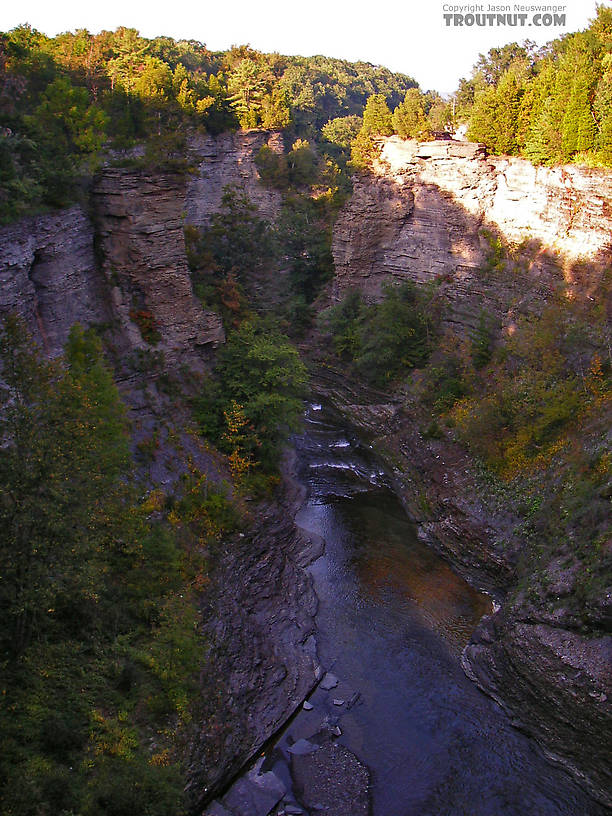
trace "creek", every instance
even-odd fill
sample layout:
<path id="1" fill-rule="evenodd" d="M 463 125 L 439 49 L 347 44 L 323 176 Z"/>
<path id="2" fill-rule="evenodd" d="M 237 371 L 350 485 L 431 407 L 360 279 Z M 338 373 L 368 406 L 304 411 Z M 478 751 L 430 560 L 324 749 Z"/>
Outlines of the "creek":
<path id="1" fill-rule="evenodd" d="M 420 540 L 372 454 L 329 408 L 310 404 L 305 417 L 305 432 L 295 440 L 301 479 L 309 491 L 295 521 L 303 532 L 323 538 L 325 551 L 310 567 L 318 599 L 317 644 L 322 665 L 338 679 L 338 686 L 328 691 L 319 686 L 309 699 L 314 709 L 300 712 L 267 757 L 267 765 L 286 777 L 287 749 L 293 741 L 303 737 L 315 741 L 322 728 L 335 728 L 342 733 L 336 740 L 351 750 L 371 771 L 372 816 L 523 816 L 527 813 L 542 816 L 587 816 L 601 811 L 564 771 L 546 760 L 536 743 L 513 727 L 501 708 L 467 679 L 460 666 L 460 655 L 482 615 L 492 612 L 491 599 L 470 586 L 441 558 Z"/>
<path id="2" fill-rule="evenodd" d="M 308 566 L 317 596 L 316 632 L 317 652 L 324 673 L 312 693 L 281 733 L 269 743 L 250 772 L 236 783 L 222 801 L 227 810 L 210 810 L 210 814 L 332 814 L 336 816 L 361 816 L 370 810 L 371 816 L 599 816 L 605 813 L 560 767 L 548 762 L 536 742 L 512 726 L 507 715 L 463 674 L 460 654 L 483 615 L 492 614 L 493 600 L 472 587 L 418 537 L 374 454 L 330 407 L 312 403 L 305 413 L 303 434 L 293 439 L 296 456 L 296 476 L 307 492 L 294 520 L 305 536 L 319 543 L 321 554 Z M 371 778 L 367 795 L 365 765 Z"/>

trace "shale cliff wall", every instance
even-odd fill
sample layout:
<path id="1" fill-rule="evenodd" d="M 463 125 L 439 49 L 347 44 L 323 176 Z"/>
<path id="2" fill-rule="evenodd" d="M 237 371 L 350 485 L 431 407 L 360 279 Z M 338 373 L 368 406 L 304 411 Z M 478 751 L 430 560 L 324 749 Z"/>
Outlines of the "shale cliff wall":
<path id="1" fill-rule="evenodd" d="M 451 305 L 447 320 L 461 327 L 472 328 L 482 307 L 499 317 L 503 324 L 510 325 L 517 313 L 539 308 L 552 289 L 560 284 L 587 294 L 594 278 L 612 258 L 610 228 L 612 213 L 612 177 L 603 170 L 573 167 L 543 168 L 517 158 L 488 158 L 480 146 L 450 142 L 417 143 L 393 137 L 382 140 L 380 154 L 371 174 L 355 181 L 355 193 L 339 216 L 334 232 L 333 248 L 336 276 L 330 295 L 335 299 L 355 285 L 373 300 L 379 297 L 382 283 L 391 279 L 440 284 Z M 494 256 L 499 239 L 522 270 L 520 275 L 512 274 Z"/>
<path id="2" fill-rule="evenodd" d="M 198 170 L 187 178 L 140 169 L 106 167 L 94 181 L 87 210 L 79 206 L 23 220 L 0 230 L 0 313 L 15 312 L 23 316 L 36 339 L 49 354 L 59 354 L 75 321 L 83 325 L 104 324 L 113 332 L 113 343 L 119 355 L 150 348 L 163 352 L 170 366 L 183 359 L 195 365 L 201 348 L 213 348 L 225 339 L 219 316 L 204 310 L 193 295 L 185 253 L 183 225 L 205 226 L 220 206 L 225 186 L 235 184 L 243 187 L 264 218 L 274 220 L 280 207 L 280 194 L 261 186 L 254 158 L 263 144 L 282 151 L 282 134 L 257 131 L 241 131 L 217 136 L 192 137 L 189 146 L 190 159 Z M 148 343 L 139 330 L 137 313 L 149 313 L 158 338 L 154 344 Z"/>
<path id="3" fill-rule="evenodd" d="M 26 219 L 0 230 L 0 313 L 13 312 L 23 317 L 47 354 L 54 356 L 60 353 L 73 323 L 78 321 L 86 326 L 110 320 L 111 306 L 107 285 L 95 259 L 93 226 L 89 217 L 79 206 L 67 210 Z"/>
<path id="4" fill-rule="evenodd" d="M 186 194 L 186 222 L 199 227 L 208 225 L 212 214 L 220 209 L 222 197 L 225 187 L 235 185 L 241 187 L 256 206 L 262 218 L 273 222 L 281 206 L 281 193 L 275 190 L 270 190 L 261 185 L 255 161 L 256 154 L 265 145 L 277 152 L 283 152 L 283 138 L 282 133 L 251 130 L 214 136 L 208 135 L 190 139 L 189 148 L 193 161 L 197 163 L 197 172 L 188 182 Z"/>

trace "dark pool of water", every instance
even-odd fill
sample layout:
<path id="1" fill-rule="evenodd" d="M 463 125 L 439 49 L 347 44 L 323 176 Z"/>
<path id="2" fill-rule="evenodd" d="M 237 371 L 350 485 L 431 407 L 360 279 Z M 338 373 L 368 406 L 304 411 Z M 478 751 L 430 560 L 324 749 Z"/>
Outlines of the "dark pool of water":
<path id="1" fill-rule="evenodd" d="M 482 615 L 491 612 L 490 599 L 474 590 L 431 550 L 421 543 L 369 451 L 327 409 L 312 405 L 306 414 L 306 431 L 296 442 L 302 478 L 308 488 L 308 497 L 296 520 L 300 527 L 325 539 L 325 552 L 311 567 L 319 602 L 317 643 L 322 664 L 340 679 L 338 688 L 328 693 L 319 688 L 312 697 L 313 711 L 299 713 L 277 747 L 278 767 L 288 742 L 315 734 L 323 720 L 338 722 L 343 734 L 338 738 L 371 769 L 373 816 L 598 816 L 602 812 L 562 770 L 548 763 L 534 742 L 512 727 L 500 708 L 466 678 L 459 664 L 460 653 Z M 358 693 L 358 701 L 347 711 L 334 706 L 332 697 L 352 698 Z"/>

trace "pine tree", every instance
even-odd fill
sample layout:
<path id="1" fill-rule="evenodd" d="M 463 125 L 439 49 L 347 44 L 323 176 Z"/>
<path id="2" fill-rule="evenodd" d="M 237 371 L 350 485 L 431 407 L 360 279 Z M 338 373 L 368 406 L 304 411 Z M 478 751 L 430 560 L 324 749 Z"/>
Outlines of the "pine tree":
<path id="1" fill-rule="evenodd" d="M 376 94 L 369 97 L 364 110 L 361 128 L 351 147 L 351 157 L 354 166 L 362 169 L 367 166 L 374 152 L 374 139 L 378 136 L 389 136 L 393 134 L 392 116 L 383 94 Z"/>
<path id="2" fill-rule="evenodd" d="M 427 138 L 431 131 L 430 126 L 425 113 L 425 100 L 419 89 L 413 88 L 407 91 L 404 101 L 394 110 L 392 117 L 392 122 L 395 132 L 403 138 Z"/>

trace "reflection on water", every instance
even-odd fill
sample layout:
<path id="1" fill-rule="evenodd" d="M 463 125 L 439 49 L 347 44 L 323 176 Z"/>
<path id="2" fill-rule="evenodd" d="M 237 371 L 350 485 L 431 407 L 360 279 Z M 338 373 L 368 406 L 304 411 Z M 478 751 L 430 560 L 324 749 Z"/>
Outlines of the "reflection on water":
<path id="1" fill-rule="evenodd" d="M 602 811 L 562 771 L 550 765 L 533 742 L 512 728 L 500 709 L 467 680 L 460 667 L 459 654 L 483 614 L 491 612 L 490 600 L 467 585 L 444 561 L 420 542 L 372 455 L 325 407 L 318 405 L 307 413 L 306 433 L 296 441 L 302 477 L 310 496 L 295 519 L 299 526 L 325 539 L 325 553 L 310 567 L 319 601 L 317 644 L 322 663 L 343 681 L 347 699 L 353 691 L 359 693 L 359 703 L 342 715 L 340 741 L 357 754 L 372 771 L 373 816 L 598 816 Z M 337 713 L 327 693 L 320 689 L 312 696 L 314 710 L 299 714 L 284 740 L 314 735 L 324 718 Z"/>
<path id="2" fill-rule="evenodd" d="M 335 509 L 353 536 L 353 553 L 349 562 L 363 591 L 379 606 L 404 607 L 405 614 L 414 614 L 435 630 L 458 652 L 467 644 L 475 627 L 482 616 L 492 611 L 491 601 L 468 585 L 436 554 L 417 539 L 414 530 L 403 513 L 398 511 L 395 496 L 383 495 L 367 495 L 358 502 L 351 500 L 340 500 Z"/>

